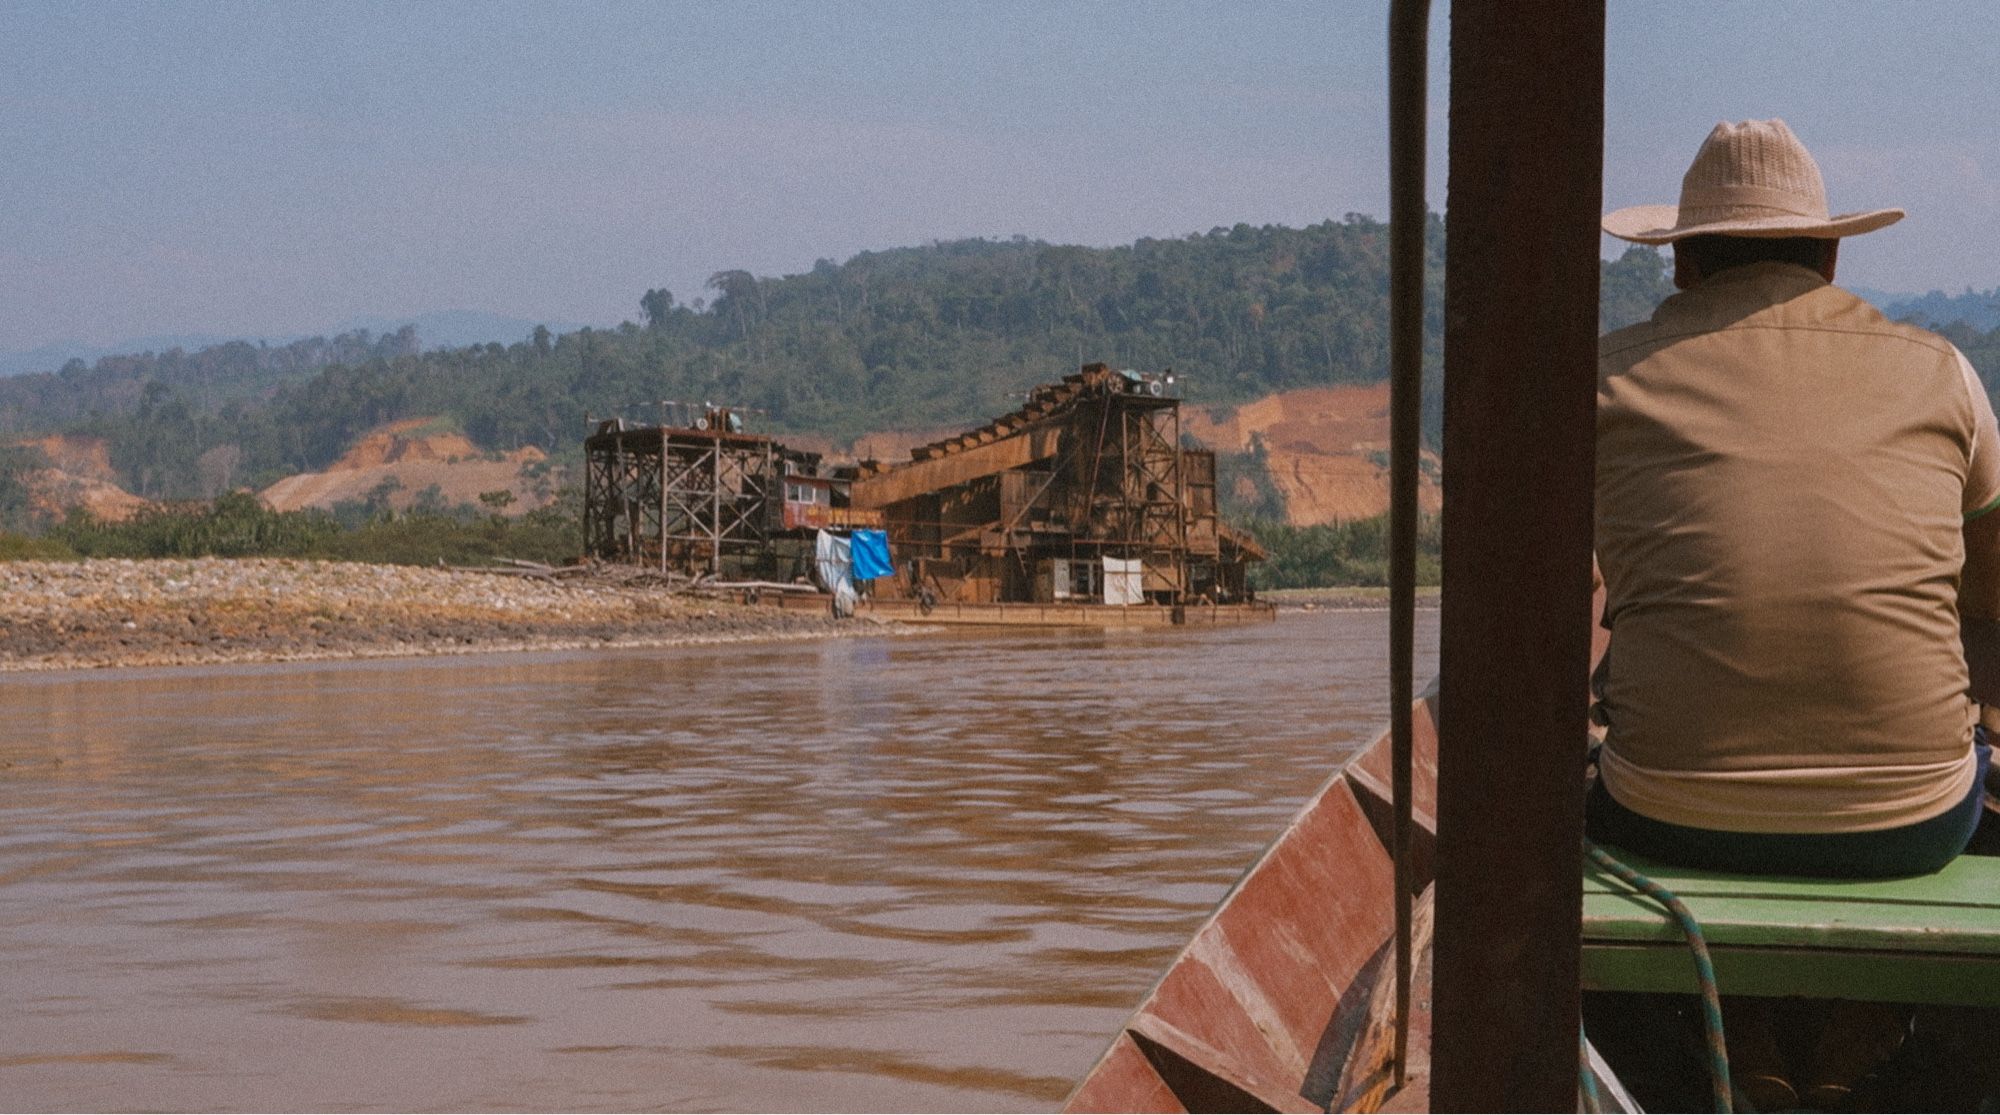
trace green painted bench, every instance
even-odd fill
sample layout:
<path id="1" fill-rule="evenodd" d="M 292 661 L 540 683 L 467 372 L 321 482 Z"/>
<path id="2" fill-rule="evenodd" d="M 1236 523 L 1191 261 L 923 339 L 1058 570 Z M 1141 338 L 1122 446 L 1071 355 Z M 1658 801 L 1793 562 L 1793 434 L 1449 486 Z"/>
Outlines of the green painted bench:
<path id="1" fill-rule="evenodd" d="M 1963 856 L 1935 875 L 1903 879 L 1855 881 L 1723 874 L 1664 865 L 1612 850 L 1622 861 L 1679 895 L 1702 925 L 1722 993 L 1727 995 L 1790 996 L 2000 1007 L 2000 857 Z M 1693 961 L 1677 923 L 1660 906 L 1588 862 L 1584 874 L 1582 981 L 1585 990 L 1697 992 Z"/>

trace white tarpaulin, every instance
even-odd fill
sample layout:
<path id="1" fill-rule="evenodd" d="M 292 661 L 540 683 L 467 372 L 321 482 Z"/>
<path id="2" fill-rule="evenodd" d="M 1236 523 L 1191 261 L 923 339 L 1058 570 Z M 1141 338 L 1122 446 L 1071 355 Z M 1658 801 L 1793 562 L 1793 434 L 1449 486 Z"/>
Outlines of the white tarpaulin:
<path id="1" fill-rule="evenodd" d="M 851 553 L 849 540 L 821 530 L 816 533 L 815 548 L 815 568 L 820 581 L 833 595 L 833 611 L 836 616 L 843 617 L 853 614 L 856 602 L 856 593 L 851 576 Z"/>
<path id="2" fill-rule="evenodd" d="M 1136 558 L 1124 559 L 1105 557 L 1103 561 L 1104 573 L 1104 602 L 1109 605 L 1136 605 L 1144 603 L 1142 561 Z"/>

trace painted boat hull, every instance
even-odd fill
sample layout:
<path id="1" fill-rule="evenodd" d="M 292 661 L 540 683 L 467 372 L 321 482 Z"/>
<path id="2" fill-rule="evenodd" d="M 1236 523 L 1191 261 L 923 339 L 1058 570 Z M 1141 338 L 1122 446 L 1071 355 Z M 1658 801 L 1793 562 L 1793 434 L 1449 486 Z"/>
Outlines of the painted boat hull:
<path id="1" fill-rule="evenodd" d="M 1387 849 L 1394 819 L 1390 796 L 1390 741 L 1386 732 L 1355 755 L 1315 795 L 1230 891 L 1121 1028 L 1109 1048 L 1066 1100 L 1064 1111 L 1421 1111 L 1430 1109 L 1430 892 L 1436 846 L 1436 683 L 1414 706 L 1412 858 L 1417 887 L 1411 1021 L 1406 1082 L 1398 1089 L 1393 1081 L 1393 873 Z M 1983 987 L 1958 982 L 1928 995 L 1923 988 L 1965 967 L 1965 958 L 1927 956 L 1941 946 L 1928 942 L 1877 959 L 1931 967 L 1886 989 L 1775 987 L 1736 976 L 1724 981 L 1756 995 L 1806 995 L 1930 1005 L 1916 1024 L 1955 1070 L 1925 1073 L 1923 1058 L 1885 1066 L 1873 1099 L 1903 1110 L 1972 1110 L 2000 1095 L 2000 1059 L 1990 1044 L 2000 1016 Z M 1676 1110 L 1701 1101 L 1706 1078 L 1676 1025 L 1660 1023 L 1603 1047 L 1615 1066 L 1695 1086 L 1692 1100 L 1653 1098 Z M 1638 1110 L 1592 1048 L 1606 1110 Z M 1616 1015 L 1630 1008 L 1616 996 L 1634 988 L 1587 991 L 1586 1001 Z M 1811 937 L 1811 919 L 1790 918 L 1762 930 Z M 1677 932 L 1663 918 L 1655 931 L 1671 938 L 1675 974 L 1686 976 Z M 1991 906 L 1991 894 L 1943 902 L 1964 919 L 1970 905 Z M 1909 884 L 1824 883 L 1831 892 Z M 1769 956 L 1752 951 L 1742 960 L 1776 973 Z M 1990 918 L 1959 929 L 1962 936 L 1996 929 Z M 1989 943 L 1964 945 L 1986 959 L 2000 955 Z M 1818 880 L 1790 880 L 1782 886 L 1814 888 Z M 1679 982 L 1645 990 L 1688 992 Z M 1944 926 L 1927 924 L 1926 938 L 1943 936 Z M 1606 640 L 1599 632 L 1592 659 L 1602 657 Z M 1813 892 L 1822 905 L 1839 894 Z M 1724 970 L 1733 961 L 1722 939 Z M 1899 891 L 1895 903 L 1918 900 Z"/>
<path id="2" fill-rule="evenodd" d="M 1122 1027 L 1109 1048 L 1065 1102 L 1064 1111 L 1328 1111 L 1421 1110 L 1428 1104 L 1429 901 L 1427 892 L 1418 903 L 1409 1073 L 1404 1088 L 1393 1090 L 1394 875 L 1388 847 L 1391 828 L 1389 741 L 1386 731 L 1342 767 L 1315 795 L 1242 877 Z M 1428 888 L 1435 831 L 1435 692 L 1415 704 L 1414 849 L 1419 885 Z"/>

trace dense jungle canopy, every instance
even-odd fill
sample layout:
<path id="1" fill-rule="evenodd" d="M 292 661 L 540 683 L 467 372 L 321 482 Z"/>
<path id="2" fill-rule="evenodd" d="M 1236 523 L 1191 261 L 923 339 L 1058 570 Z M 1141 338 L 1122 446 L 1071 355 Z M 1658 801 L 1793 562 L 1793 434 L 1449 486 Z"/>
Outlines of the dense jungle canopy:
<path id="1" fill-rule="evenodd" d="M 274 348 L 244 343 L 72 363 L 58 372 L 0 378 L 0 439 L 56 432 L 104 437 L 123 486 L 147 498 L 213 497 L 218 470 L 199 463 L 220 451 L 231 461 L 230 484 L 260 486 L 287 474 L 324 468 L 366 430 L 399 417 L 443 416 L 485 449 L 537 445 L 560 457 L 574 454 L 589 414 L 650 418 L 658 400 L 726 403 L 752 409 L 759 428 L 846 438 L 873 430 L 967 424 L 1014 407 L 1025 390 L 1091 361 L 1180 372 L 1194 405 L 1226 405 L 1297 386 L 1380 381 L 1386 375 L 1386 225 L 1352 215 L 1302 229 L 1247 226 L 1101 249 L 1016 240 L 965 240 L 861 254 L 780 279 L 723 271 L 693 300 L 655 289 L 634 299 L 639 320 L 557 336 L 541 328 L 522 342 L 420 352 L 415 334 L 354 334 Z M 1643 317 L 1667 290 L 1659 255 L 1642 248 L 1605 267 L 1605 324 Z M 1430 219 L 1432 362 L 1438 342 L 1444 223 Z"/>
<path id="2" fill-rule="evenodd" d="M 440 418 L 487 451 L 536 444 L 558 461 L 577 459 L 587 415 L 651 420 L 661 399 L 749 408 L 759 429 L 847 438 L 872 431 L 966 425 L 1015 407 L 1026 390 L 1095 360 L 1144 369 L 1176 368 L 1190 404 L 1221 408 L 1294 387 L 1378 382 L 1387 376 L 1387 225 L 1361 215 L 1299 229 L 1243 226 L 1098 250 L 1029 240 L 964 240 L 862 254 L 778 279 L 725 270 L 692 300 L 656 288 L 636 297 L 637 321 L 557 335 L 542 327 L 520 342 L 423 351 L 414 330 L 310 339 L 276 347 L 246 343 L 72 362 L 57 372 L 0 378 L 0 529 L 43 528 L 64 553 L 288 552 L 342 555 L 336 528 L 373 530 L 358 552 L 397 561 L 409 531 L 452 534 L 468 553 L 564 550 L 575 496 L 514 527 L 501 516 L 429 508 L 430 522 L 403 525 L 374 505 L 353 509 L 355 522 L 262 512 L 240 501 L 172 512 L 130 525 L 34 522 L 20 475 L 47 462 L 19 438 L 55 433 L 103 438 L 122 487 L 153 500 L 209 499 L 331 464 L 369 429 L 400 418 Z M 1291 528 L 1254 452 L 1220 460 L 1231 517 L 1249 520 L 1274 554 L 1260 580 L 1269 585 L 1377 581 L 1381 523 Z M 1660 254 L 1636 247 L 1602 266 L 1600 326 L 1609 329 L 1644 318 L 1672 289 Z M 1426 436 L 1437 443 L 1444 223 L 1429 218 Z M 2000 381 L 2000 333 L 1958 320 L 1938 327 L 1970 355 L 1990 390 Z"/>

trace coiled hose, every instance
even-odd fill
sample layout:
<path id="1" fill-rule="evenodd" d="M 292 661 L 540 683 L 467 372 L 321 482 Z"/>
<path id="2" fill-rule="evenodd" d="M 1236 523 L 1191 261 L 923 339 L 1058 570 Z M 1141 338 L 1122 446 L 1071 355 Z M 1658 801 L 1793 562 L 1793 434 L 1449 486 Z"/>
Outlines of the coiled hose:
<path id="1" fill-rule="evenodd" d="M 1637 891 L 1659 903 L 1677 923 L 1693 956 L 1702 1006 L 1706 1056 L 1709 1072 L 1714 1110 L 1722 1115 L 1732 1115 L 1735 1109 L 1718 986 L 1702 927 L 1684 902 L 1670 890 L 1623 863 L 1586 838 L 1583 845 L 1586 858 Z M 1580 1070 L 1584 1080 L 1582 1088 L 1585 1102 L 1595 1108 L 1596 1089 L 1586 1061 Z"/>

